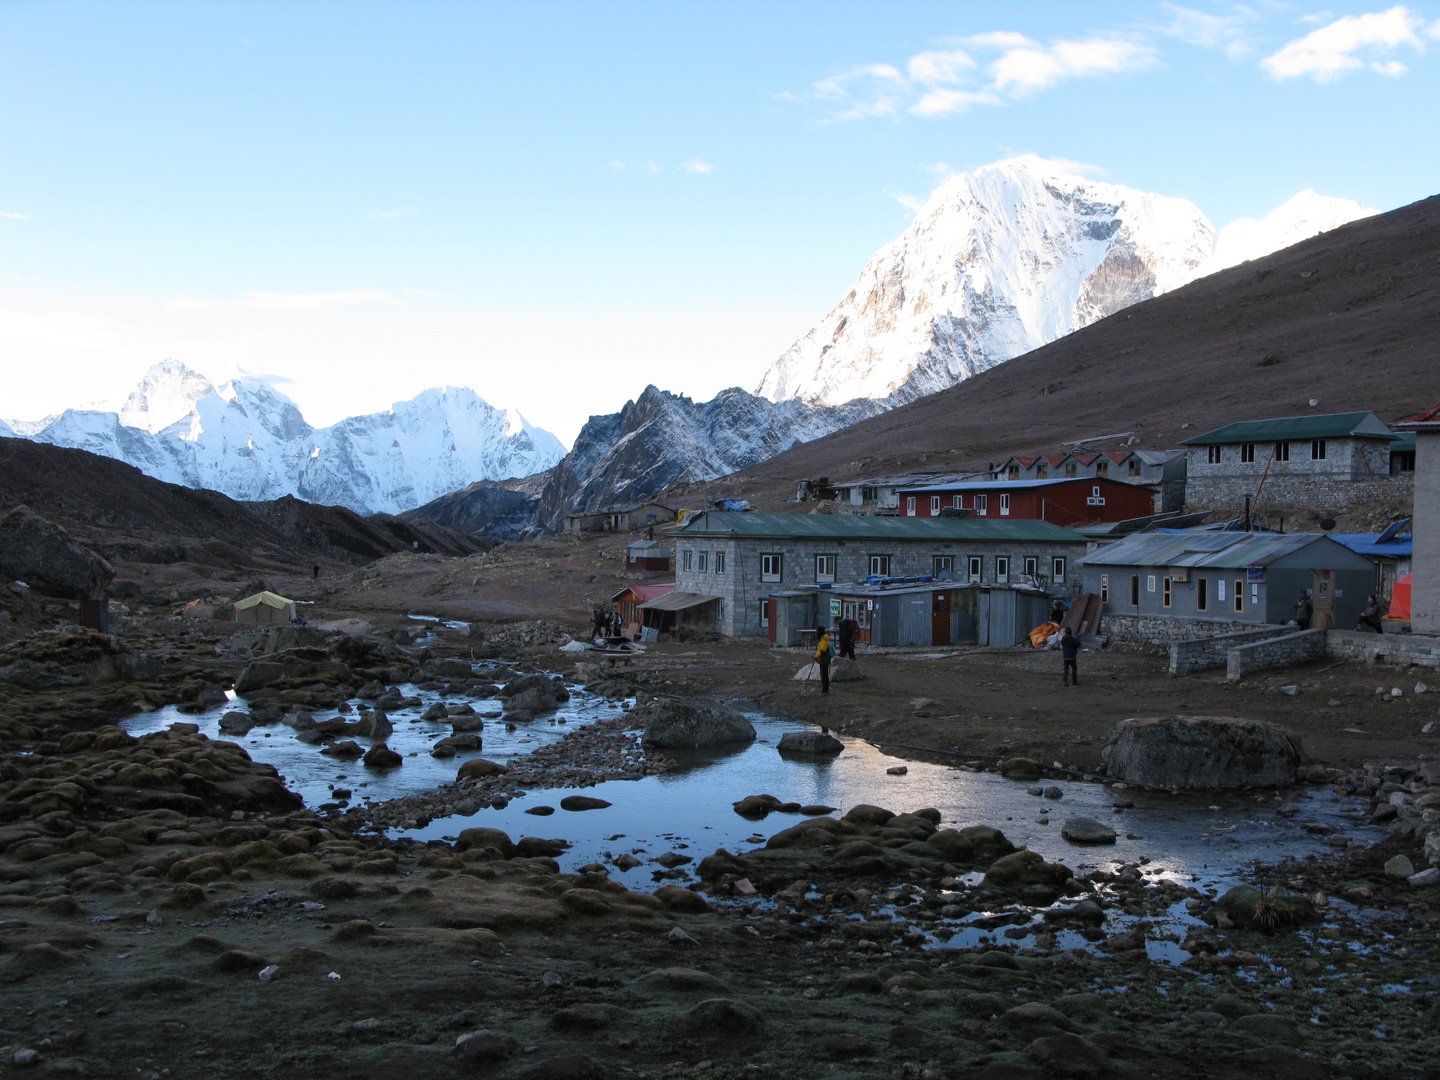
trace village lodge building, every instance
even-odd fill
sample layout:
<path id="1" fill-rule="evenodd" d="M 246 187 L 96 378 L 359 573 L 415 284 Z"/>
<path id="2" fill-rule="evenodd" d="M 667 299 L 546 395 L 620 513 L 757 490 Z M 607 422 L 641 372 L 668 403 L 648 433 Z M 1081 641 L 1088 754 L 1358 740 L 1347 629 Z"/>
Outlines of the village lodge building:
<path id="1" fill-rule="evenodd" d="M 1052 595 L 1071 595 L 1077 592 L 1073 566 L 1087 548 L 1085 537 L 1045 521 L 726 512 L 707 511 L 695 515 L 673 535 L 676 546 L 676 595 L 665 602 L 686 605 L 686 625 L 732 637 L 768 637 L 769 596 L 798 588 L 832 587 L 837 583 L 907 579 L 912 583 L 949 574 L 957 586 L 1008 586 L 1024 579 Z"/>
<path id="2" fill-rule="evenodd" d="M 1351 412 L 1236 422 L 1188 440 L 1187 503 L 1190 507 L 1227 509 L 1242 514 L 1246 495 L 1254 499 L 1256 508 L 1340 511 L 1358 501 L 1372 498 L 1410 502 L 1413 483 L 1414 443 L 1395 433 L 1373 412 Z"/>
<path id="3" fill-rule="evenodd" d="M 907 517 L 940 517 L 945 510 L 963 510 L 968 516 L 1042 520 L 1065 526 L 1146 518 L 1158 512 L 1158 490 L 1101 478 L 1076 479 L 965 481 L 902 488 L 899 493 L 901 514 Z"/>

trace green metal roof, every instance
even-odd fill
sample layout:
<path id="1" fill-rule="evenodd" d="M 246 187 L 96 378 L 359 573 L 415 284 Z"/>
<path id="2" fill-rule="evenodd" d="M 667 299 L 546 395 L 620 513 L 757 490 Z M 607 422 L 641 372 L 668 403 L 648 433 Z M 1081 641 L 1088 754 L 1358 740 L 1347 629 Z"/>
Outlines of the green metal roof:
<path id="1" fill-rule="evenodd" d="M 1183 446 L 1338 438 L 1361 436 L 1391 440 L 1396 437 L 1375 413 L 1365 412 L 1311 415 L 1236 422 L 1184 441 Z"/>
<path id="2" fill-rule="evenodd" d="M 767 538 L 822 539 L 1043 542 L 1054 543 L 1085 543 L 1084 537 L 1069 529 L 1048 522 L 1028 519 L 1000 520 L 973 518 L 936 518 L 847 515 L 796 514 L 706 511 L 694 516 L 675 535 L 679 537 L 716 536 Z"/>
<path id="3" fill-rule="evenodd" d="M 1395 441 L 1391 443 L 1390 449 L 1391 453 L 1400 452 L 1414 452 L 1417 448 L 1417 433 L 1412 430 L 1398 434 Z"/>

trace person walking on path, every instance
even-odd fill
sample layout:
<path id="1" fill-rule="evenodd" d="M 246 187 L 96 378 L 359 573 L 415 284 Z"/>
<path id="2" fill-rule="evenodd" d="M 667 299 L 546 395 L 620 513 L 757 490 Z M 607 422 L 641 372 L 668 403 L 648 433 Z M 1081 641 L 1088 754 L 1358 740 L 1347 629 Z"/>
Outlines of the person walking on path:
<path id="1" fill-rule="evenodd" d="M 1307 591 L 1302 589 L 1294 606 L 1296 611 L 1296 621 L 1298 629 L 1303 631 L 1309 629 L 1313 613 L 1313 605 Z"/>
<path id="2" fill-rule="evenodd" d="M 1363 631 L 1368 625 L 1375 633 L 1384 634 L 1382 620 L 1385 613 L 1385 606 L 1371 593 L 1368 597 L 1368 604 L 1361 614 L 1356 628 L 1357 632 Z"/>
<path id="3" fill-rule="evenodd" d="M 818 640 L 814 660 L 819 666 L 822 694 L 828 694 L 830 665 L 835 652 L 835 648 L 827 630 L 823 627 L 817 627 L 817 634 Z"/>
<path id="4" fill-rule="evenodd" d="M 1062 654 L 1062 685 L 1073 685 L 1078 686 L 1078 675 L 1077 660 L 1080 647 L 1079 639 L 1074 635 L 1069 627 L 1065 627 L 1062 632 L 1060 647 Z"/>
<path id="5" fill-rule="evenodd" d="M 856 660 L 855 651 L 855 642 L 858 636 L 859 624 L 854 618 L 846 618 L 841 620 L 838 627 L 839 645 L 839 657 Z"/>

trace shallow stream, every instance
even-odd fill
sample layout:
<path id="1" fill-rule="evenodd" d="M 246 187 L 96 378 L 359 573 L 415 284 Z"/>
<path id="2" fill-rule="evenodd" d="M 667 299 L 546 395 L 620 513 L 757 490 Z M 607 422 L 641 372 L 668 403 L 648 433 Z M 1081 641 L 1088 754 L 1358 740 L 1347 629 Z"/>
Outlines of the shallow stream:
<path id="1" fill-rule="evenodd" d="M 435 820 L 423 828 L 394 833 L 422 840 L 448 837 L 476 824 L 499 828 L 515 836 L 557 837 L 572 845 L 560 861 L 565 871 L 632 852 L 643 864 L 626 872 L 612 867 L 611 874 L 632 889 L 651 888 L 656 857 L 673 849 L 699 860 L 720 846 L 741 853 L 802 818 L 778 812 L 756 823 L 736 816 L 731 804 L 747 795 L 767 793 L 784 802 L 827 805 L 842 810 L 867 802 L 901 812 L 933 806 L 942 813 L 942 827 L 991 824 L 1016 843 L 1077 870 L 1143 862 L 1147 878 L 1171 877 L 1204 889 L 1222 889 L 1243 880 L 1244 863 L 1327 852 L 1347 839 L 1372 843 L 1382 835 L 1367 825 L 1358 803 L 1312 785 L 1286 793 L 1301 809 L 1293 818 L 1277 817 L 1274 794 L 1180 795 L 1124 790 L 1133 807 L 1116 813 L 1117 791 L 1092 781 L 1021 782 L 986 773 L 890 757 L 860 739 L 844 739 L 846 750 L 832 759 L 783 758 L 774 747 L 784 733 L 805 726 L 742 708 L 758 729 L 756 742 L 709 751 L 665 752 L 681 766 L 672 772 L 636 780 L 614 780 L 586 788 L 584 793 L 613 803 L 604 809 L 571 813 L 558 808 L 568 789 L 534 789 L 503 808 Z M 353 789 L 356 801 L 381 800 L 422 792 L 453 781 L 459 764 L 474 752 L 446 760 L 428 756 L 432 742 L 450 733 L 448 723 L 419 720 L 419 712 L 438 699 L 454 705 L 467 699 L 401 685 L 401 694 L 421 698 L 421 706 L 389 712 L 395 731 L 386 742 L 405 757 L 404 766 L 384 772 L 324 755 L 283 724 L 258 727 L 239 737 L 222 734 L 218 726 L 225 707 L 190 716 L 169 707 L 129 719 L 122 725 L 134 735 L 160 730 L 177 721 L 196 723 L 204 734 L 237 742 L 256 760 L 274 765 L 309 807 L 331 802 L 334 787 Z M 574 686 L 571 699 L 555 715 L 516 725 L 486 719 L 480 756 L 502 762 L 558 740 L 577 726 L 622 714 L 623 708 Z M 1074 816 L 1094 817 L 1119 833 L 1114 846 L 1081 847 L 1060 837 L 1062 823 Z M 962 928 L 948 944 L 959 948 L 989 941 L 992 931 Z M 1156 959 L 1184 959 L 1176 946 L 1157 940 L 1149 945 Z M 499 713 L 499 699 L 470 699 L 477 713 Z M 1063 792 L 1058 800 L 1028 793 L 1053 784 Z M 1178 903 L 1171 912 L 1174 924 L 1194 921 Z M 556 808 L 552 817 L 527 814 L 536 805 Z M 887 775 L 887 768 L 905 764 L 904 776 Z"/>

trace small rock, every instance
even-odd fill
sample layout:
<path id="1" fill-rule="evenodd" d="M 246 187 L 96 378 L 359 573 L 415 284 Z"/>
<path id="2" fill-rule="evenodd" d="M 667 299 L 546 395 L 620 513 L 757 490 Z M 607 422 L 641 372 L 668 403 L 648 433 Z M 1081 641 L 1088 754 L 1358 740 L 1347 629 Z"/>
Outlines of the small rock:
<path id="1" fill-rule="evenodd" d="M 1430 868 L 1407 876 L 1407 882 L 1413 887 L 1419 888 L 1440 885 L 1440 868 Z"/>
<path id="2" fill-rule="evenodd" d="M 1384 864 L 1384 870 L 1387 876 L 1394 878 L 1403 878 L 1407 879 L 1416 872 L 1411 860 L 1406 855 L 1395 855 Z"/>
<path id="3" fill-rule="evenodd" d="M 623 871 L 627 871 L 641 865 L 641 860 L 629 853 L 626 853 L 621 855 L 613 860 L 616 867 Z"/>
<path id="4" fill-rule="evenodd" d="M 536 816 L 548 816 L 555 813 L 555 808 L 547 805 L 538 805 L 527 807 L 524 812 Z"/>
<path id="5" fill-rule="evenodd" d="M 477 1010 L 465 1009 L 455 1014 L 450 1021 L 450 1026 L 453 1028 L 462 1029 L 470 1027 L 481 1019 L 481 1015 Z"/>
<path id="6" fill-rule="evenodd" d="M 1390 690 L 1390 696 L 1397 699 L 1403 697 L 1404 692 L 1401 688 L 1395 687 Z"/>
<path id="7" fill-rule="evenodd" d="M 561 809 L 575 812 L 607 808 L 614 805 L 606 800 L 587 796 L 573 795 L 562 799 L 560 803 Z"/>
<path id="8" fill-rule="evenodd" d="M 1287 817 L 1293 816 L 1299 812 L 1300 808 L 1296 805 L 1292 803 L 1287 802 L 1276 808 L 1276 812 L 1278 816 Z"/>
<path id="9" fill-rule="evenodd" d="M 1298 696 L 1300 692 L 1300 689 L 1298 685 L 1290 684 L 1292 685 L 1286 685 L 1279 688 L 1279 693 L 1289 696 Z"/>
<path id="10" fill-rule="evenodd" d="M 19 1067 L 27 1067 L 39 1064 L 43 1059 L 42 1055 L 34 1049 L 23 1048 L 14 1052 L 12 1059 L 13 1064 Z"/>
<path id="11" fill-rule="evenodd" d="M 904 776 L 908 774 L 908 767 L 903 765 L 888 767 L 886 773 L 893 776 Z"/>
<path id="12" fill-rule="evenodd" d="M 1418 681 L 1414 688 L 1414 693 L 1420 695 L 1428 692 L 1428 685 Z"/>
<path id="13" fill-rule="evenodd" d="M 364 1032 L 372 1031 L 377 1029 L 381 1026 L 381 1022 L 377 1019 L 372 1017 L 355 1022 L 351 1025 L 352 1030 Z"/>
<path id="14" fill-rule="evenodd" d="M 1060 800 L 1063 796 L 1063 791 L 1059 786 L 1052 785 L 1043 788 L 1043 796 L 1048 799 L 1055 800 Z"/>
<path id="15" fill-rule="evenodd" d="M 672 945 L 694 946 L 698 946 L 699 942 L 687 933 L 680 927 L 676 926 L 671 929 L 666 936 L 667 942 Z"/>
<path id="16" fill-rule="evenodd" d="M 542 983 L 546 989 L 553 989 L 564 985 L 564 981 L 563 976 L 554 971 L 547 971 L 542 976 Z"/>
<path id="17" fill-rule="evenodd" d="M 164 916 L 157 910 L 152 910 L 147 913 L 145 919 L 146 925 L 152 927 L 158 927 L 164 924 Z"/>
<path id="18" fill-rule="evenodd" d="M 258 973 L 257 977 L 259 981 L 266 982 L 272 981 L 279 977 L 280 973 L 280 969 L 278 965 L 271 964 L 261 969 Z"/>
<path id="19" fill-rule="evenodd" d="M 1431 721 L 1422 726 L 1421 733 L 1428 735 L 1434 733 L 1436 726 L 1435 722 Z"/>

